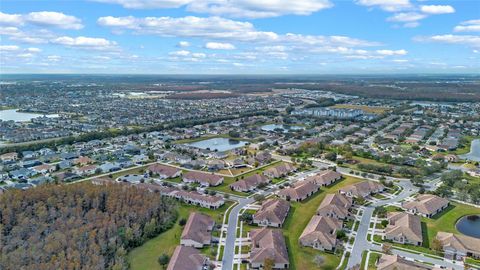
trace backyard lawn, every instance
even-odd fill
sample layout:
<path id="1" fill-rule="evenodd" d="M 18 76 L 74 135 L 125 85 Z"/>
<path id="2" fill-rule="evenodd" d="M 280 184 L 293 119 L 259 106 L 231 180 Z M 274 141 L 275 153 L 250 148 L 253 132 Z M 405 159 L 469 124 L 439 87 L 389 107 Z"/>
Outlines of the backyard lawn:
<path id="1" fill-rule="evenodd" d="M 135 270 L 140 270 L 161 269 L 161 267 L 158 263 L 158 258 L 162 253 L 166 253 L 171 256 L 176 246 L 180 244 L 180 238 L 183 228 L 178 223 L 179 220 L 183 218 L 187 219 L 190 212 L 197 211 L 210 215 L 214 219 L 217 224 L 222 224 L 224 212 L 234 203 L 230 202 L 226 202 L 224 206 L 216 210 L 209 209 L 183 204 L 179 204 L 179 217 L 175 225 L 170 229 L 153 238 L 142 245 L 132 250 L 128 254 L 128 261 L 130 264 L 130 269 Z"/>
<path id="2" fill-rule="evenodd" d="M 295 202 L 291 203 L 291 209 L 283 227 L 283 231 L 285 235 L 289 252 L 290 266 L 291 270 L 317 269 L 318 268 L 312 261 L 316 255 L 324 256 L 325 262 L 321 269 L 332 270 L 336 268 L 340 261 L 340 256 L 319 251 L 312 248 L 302 247 L 299 244 L 298 239 L 323 199 L 329 193 L 337 192 L 340 188 L 353 183 L 360 182 L 363 180 L 356 178 L 347 176 L 345 179 L 330 187 L 324 188 L 313 196 L 302 202 Z"/>

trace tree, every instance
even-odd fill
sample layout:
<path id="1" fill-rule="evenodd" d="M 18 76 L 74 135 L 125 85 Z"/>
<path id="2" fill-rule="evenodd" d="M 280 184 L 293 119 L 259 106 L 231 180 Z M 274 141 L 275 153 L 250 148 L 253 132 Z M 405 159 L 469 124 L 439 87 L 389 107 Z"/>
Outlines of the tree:
<path id="1" fill-rule="evenodd" d="M 160 255 L 158 259 L 158 263 L 162 266 L 163 269 L 165 269 L 169 262 L 170 258 L 166 253 L 164 253 Z"/>
<path id="2" fill-rule="evenodd" d="M 181 226 L 185 226 L 187 221 L 185 218 L 181 218 L 179 221 L 179 225 Z"/>
<path id="3" fill-rule="evenodd" d="M 264 262 L 264 266 L 263 269 L 266 270 L 273 270 L 274 264 L 274 260 L 270 258 L 266 258 Z"/>
<path id="4" fill-rule="evenodd" d="M 443 247 L 441 241 L 440 241 L 436 238 L 435 237 L 432 241 L 432 243 L 431 248 L 436 251 L 442 251 L 443 249 Z"/>
<path id="5" fill-rule="evenodd" d="M 313 263 L 319 268 L 323 265 L 325 261 L 324 257 L 320 255 L 316 255 L 313 259 Z"/>
<path id="6" fill-rule="evenodd" d="M 387 212 L 386 208 L 382 206 L 379 206 L 375 208 L 374 213 L 378 215 L 379 217 L 383 218 L 387 216 Z"/>
<path id="7" fill-rule="evenodd" d="M 383 243 L 382 248 L 382 252 L 386 254 L 391 254 L 392 245 L 388 243 Z"/>

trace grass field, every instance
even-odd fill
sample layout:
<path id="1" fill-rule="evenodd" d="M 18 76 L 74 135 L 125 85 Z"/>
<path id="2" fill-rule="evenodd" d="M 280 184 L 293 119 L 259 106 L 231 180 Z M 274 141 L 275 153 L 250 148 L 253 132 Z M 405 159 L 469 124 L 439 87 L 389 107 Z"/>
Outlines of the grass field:
<path id="1" fill-rule="evenodd" d="M 337 108 L 354 109 L 358 109 L 362 110 L 367 113 L 381 114 L 391 109 L 387 107 L 373 106 L 359 105 L 347 104 L 337 104 L 331 108 Z"/>
<path id="2" fill-rule="evenodd" d="M 480 139 L 480 137 L 468 136 L 464 136 L 464 138 L 468 140 L 468 142 L 464 147 L 458 148 L 455 150 L 451 152 L 458 155 L 470 153 L 471 143 L 474 139 Z"/>
<path id="3" fill-rule="evenodd" d="M 165 253 L 171 256 L 175 248 L 180 242 L 180 238 L 183 228 L 177 223 L 170 229 L 151 239 L 140 246 L 132 250 L 128 254 L 128 261 L 132 270 L 148 270 L 161 269 L 161 267 L 157 261 L 159 256 L 163 253 Z M 231 204 L 232 206 L 232 202 L 226 202 L 226 204 L 217 210 L 213 210 L 184 204 L 179 205 L 179 220 L 183 218 L 188 218 L 190 212 L 197 211 L 210 215 L 214 219 L 217 224 L 221 224 L 223 221 L 223 217 L 224 213 Z"/>
<path id="4" fill-rule="evenodd" d="M 325 262 L 321 269 L 328 270 L 332 270 L 336 268 L 340 261 L 340 257 L 336 255 L 323 252 L 310 248 L 300 246 L 298 240 L 302 232 L 314 214 L 317 208 L 326 195 L 326 194 L 335 192 L 347 185 L 362 181 L 361 179 L 347 176 L 341 181 L 332 186 L 323 189 L 305 201 L 301 202 L 295 202 L 291 203 L 291 209 L 283 227 L 283 231 L 285 235 L 289 252 L 290 266 L 290 270 L 319 269 L 312 261 L 315 255 L 323 255 Z"/>

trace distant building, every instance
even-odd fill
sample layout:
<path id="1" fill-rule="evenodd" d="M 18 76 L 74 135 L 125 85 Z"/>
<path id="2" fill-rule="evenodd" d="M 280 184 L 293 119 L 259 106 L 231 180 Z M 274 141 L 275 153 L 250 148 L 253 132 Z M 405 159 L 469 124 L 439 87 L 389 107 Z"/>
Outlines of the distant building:
<path id="1" fill-rule="evenodd" d="M 254 174 L 244 179 L 240 180 L 237 181 L 231 184 L 230 183 L 230 188 L 235 191 L 240 192 L 246 192 L 254 190 L 258 185 L 262 184 L 266 184 L 270 182 L 270 180 L 266 177 L 262 175 L 258 174 Z"/>
<path id="2" fill-rule="evenodd" d="M 320 186 L 326 186 L 330 185 L 336 181 L 341 179 L 342 175 L 339 173 L 335 171 L 331 170 L 324 170 L 312 176 L 307 177 L 305 180 L 308 181 L 312 181 L 316 184 Z"/>
<path id="3" fill-rule="evenodd" d="M 217 186 L 223 183 L 224 177 L 222 176 L 216 175 L 212 173 L 205 173 L 193 171 L 192 171 L 185 173 L 183 176 L 183 181 L 189 183 L 198 183 L 203 186 Z"/>
<path id="4" fill-rule="evenodd" d="M 449 206 L 449 200 L 435 195 L 429 194 L 423 194 L 416 197 L 414 201 L 403 203 L 402 207 L 409 213 L 419 215 L 426 217 L 431 217 L 439 213 Z"/>
<path id="5" fill-rule="evenodd" d="M 289 187 L 281 190 L 278 192 L 278 196 L 279 196 L 283 199 L 289 201 L 301 201 L 306 199 L 311 196 L 319 190 L 319 186 L 311 182 L 306 181 L 303 181 L 296 183 L 293 187 Z"/>
<path id="6" fill-rule="evenodd" d="M 340 193 L 350 197 L 355 197 L 359 198 L 360 197 L 364 198 L 376 193 L 382 192 L 385 188 L 383 185 L 377 182 L 371 181 L 365 181 L 354 184 L 352 184 L 341 189 L 340 188 Z"/>
<path id="7" fill-rule="evenodd" d="M 302 115 L 309 116 L 326 118 L 349 119 L 353 119 L 361 116 L 365 113 L 361 110 L 357 109 L 335 108 L 320 107 L 318 108 L 314 108 L 304 109 L 292 112 L 292 115 Z"/>

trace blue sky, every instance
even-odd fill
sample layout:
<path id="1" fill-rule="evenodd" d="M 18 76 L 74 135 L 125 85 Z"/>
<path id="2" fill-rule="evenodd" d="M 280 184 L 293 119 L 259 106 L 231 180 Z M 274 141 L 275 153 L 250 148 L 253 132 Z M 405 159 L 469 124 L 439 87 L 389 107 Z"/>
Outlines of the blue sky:
<path id="1" fill-rule="evenodd" d="M 79 1 L 21 1 L 3 0 L 0 6 L 0 73 L 111 73 L 198 74 L 296 74 L 425 73 L 477 73 L 480 69 L 480 1 L 386 0 L 354 0 L 350 1 L 316 0 L 105 0 Z"/>

